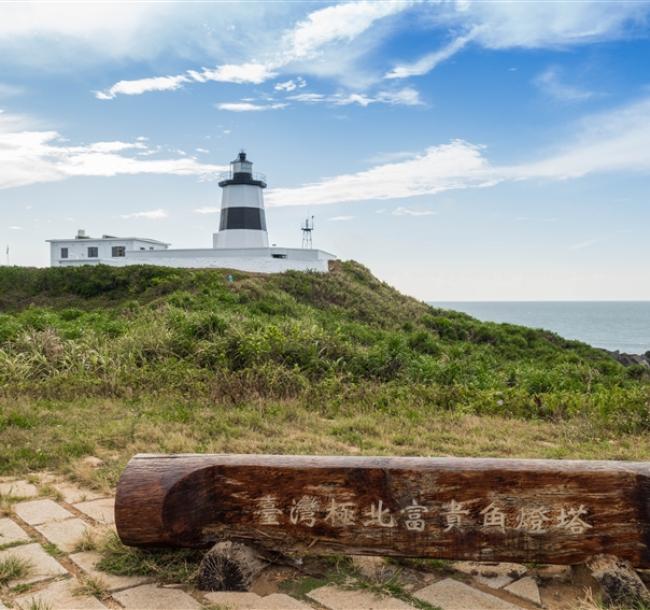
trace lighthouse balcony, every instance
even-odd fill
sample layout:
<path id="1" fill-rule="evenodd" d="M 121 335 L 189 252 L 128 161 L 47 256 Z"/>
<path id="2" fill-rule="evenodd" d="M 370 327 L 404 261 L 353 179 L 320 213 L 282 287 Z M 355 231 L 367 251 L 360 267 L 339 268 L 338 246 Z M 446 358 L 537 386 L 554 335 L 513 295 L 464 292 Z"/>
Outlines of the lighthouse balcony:
<path id="1" fill-rule="evenodd" d="M 263 173 L 237 172 L 230 170 L 231 171 L 222 172 L 219 176 L 219 186 L 222 187 L 232 185 L 239 185 L 241 184 L 258 186 L 262 188 L 266 188 L 266 177 Z"/>

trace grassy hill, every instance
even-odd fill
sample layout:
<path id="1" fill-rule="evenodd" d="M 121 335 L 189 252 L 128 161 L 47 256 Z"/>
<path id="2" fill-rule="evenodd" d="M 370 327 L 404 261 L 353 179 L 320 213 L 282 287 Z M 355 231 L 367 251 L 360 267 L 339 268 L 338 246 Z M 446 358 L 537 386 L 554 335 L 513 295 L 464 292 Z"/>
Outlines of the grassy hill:
<path id="1" fill-rule="evenodd" d="M 345 262 L 329 274 L 290 272 L 272 276 L 220 270 L 183 270 L 158 267 L 0 268 L 0 434 L 15 450 L 0 449 L 0 470 L 57 465 L 89 453 L 111 453 L 120 464 L 131 450 L 225 450 L 427 452 L 427 429 L 457 417 L 473 418 L 498 432 L 525 420 L 555 425 L 559 422 L 612 433 L 642 433 L 650 426 L 649 387 L 642 368 L 625 368 L 603 352 L 545 331 L 504 324 L 481 323 L 467 315 L 433 308 L 397 292 L 356 262 Z"/>

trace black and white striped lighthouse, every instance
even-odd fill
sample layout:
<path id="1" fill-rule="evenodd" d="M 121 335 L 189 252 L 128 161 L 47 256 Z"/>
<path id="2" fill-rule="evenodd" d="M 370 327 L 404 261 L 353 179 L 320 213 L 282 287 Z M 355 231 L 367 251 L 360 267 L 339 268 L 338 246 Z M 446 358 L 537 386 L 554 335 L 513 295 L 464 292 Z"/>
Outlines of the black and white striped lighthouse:
<path id="1" fill-rule="evenodd" d="M 265 177 L 259 174 L 253 174 L 251 161 L 247 160 L 246 153 L 242 151 L 235 160 L 230 163 L 230 171 L 218 185 L 223 188 L 219 231 L 214 234 L 214 248 L 268 248 L 268 238 L 264 207 L 263 190 L 266 186 Z"/>

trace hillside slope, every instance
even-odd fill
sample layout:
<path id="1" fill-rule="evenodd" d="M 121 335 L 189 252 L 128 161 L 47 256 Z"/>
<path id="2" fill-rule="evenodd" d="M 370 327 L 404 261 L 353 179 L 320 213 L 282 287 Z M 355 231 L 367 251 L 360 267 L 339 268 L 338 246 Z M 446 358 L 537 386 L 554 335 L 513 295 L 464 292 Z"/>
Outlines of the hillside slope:
<path id="1" fill-rule="evenodd" d="M 183 270 L 158 267 L 93 267 L 40 269 L 0 268 L 0 396 L 72 400 L 82 397 L 131 398 L 161 396 L 223 404 L 276 400 L 299 400 L 314 410 L 329 410 L 351 401 L 367 410 L 419 406 L 481 414 L 486 413 L 556 419 L 585 414 L 626 430 L 647 429 L 649 386 L 640 367 L 625 368 L 601 351 L 547 332 L 504 324 L 483 323 L 461 313 L 436 309 L 403 295 L 377 279 L 360 264 L 346 261 L 329 274 L 290 272 L 272 276 L 220 270 Z"/>

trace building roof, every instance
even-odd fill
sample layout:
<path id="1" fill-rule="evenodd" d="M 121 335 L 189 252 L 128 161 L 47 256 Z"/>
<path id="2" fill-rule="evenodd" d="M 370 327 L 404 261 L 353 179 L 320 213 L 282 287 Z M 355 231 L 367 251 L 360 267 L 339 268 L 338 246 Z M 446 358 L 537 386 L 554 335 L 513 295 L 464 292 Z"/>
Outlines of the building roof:
<path id="1" fill-rule="evenodd" d="M 72 242 L 77 243 L 81 242 L 102 241 L 138 241 L 169 246 L 172 244 L 149 238 L 131 237 L 101 236 L 103 237 L 84 237 L 80 238 L 78 237 L 44 240 L 47 242 L 53 243 L 66 242 Z"/>

